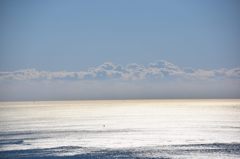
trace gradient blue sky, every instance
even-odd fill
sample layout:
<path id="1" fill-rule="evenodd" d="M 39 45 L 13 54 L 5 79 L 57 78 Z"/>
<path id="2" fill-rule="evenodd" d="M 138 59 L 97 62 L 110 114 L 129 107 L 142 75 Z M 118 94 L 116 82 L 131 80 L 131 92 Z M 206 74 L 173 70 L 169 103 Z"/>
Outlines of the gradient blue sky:
<path id="1" fill-rule="evenodd" d="M 45 0 L 41 1 L 23 0 L 0 0 L 0 18 L 1 22 L 0 29 L 0 51 L 1 55 L 0 66 L 1 71 L 5 71 L 28 68 L 34 68 L 46 70 L 65 70 L 74 71 L 102 63 L 108 61 L 121 64 L 136 63 L 146 64 L 153 61 L 164 59 L 184 67 L 205 68 L 234 67 L 239 66 L 240 52 L 240 1 L 236 0 L 146 0 L 97 1 L 89 0 L 82 1 L 74 0 Z"/>
<path id="2" fill-rule="evenodd" d="M 139 67 L 133 71 L 127 74 L 129 64 L 136 63 L 143 67 L 151 63 L 161 60 L 167 60 L 177 67 L 179 66 L 182 70 L 175 69 L 173 75 L 169 64 L 162 62 L 172 79 L 181 72 L 181 78 L 197 77 L 196 83 L 186 87 L 194 89 L 185 95 L 186 99 L 190 95 L 195 98 L 208 97 L 240 97 L 239 83 L 240 49 L 240 0 L 121 0 L 117 1 L 107 0 L 43 0 L 39 1 L 29 0 L 0 0 L 0 72 L 6 72 L 10 74 L 1 74 L 1 78 L 5 80 L 11 76 L 12 79 L 38 79 L 40 75 L 28 77 L 26 71 L 21 72 L 24 77 L 16 76 L 9 72 L 25 69 L 33 69 L 46 71 L 52 75 L 48 76 L 44 73 L 32 70 L 31 73 L 40 74 L 45 78 L 60 78 L 53 75 L 55 71 L 78 71 L 86 70 L 84 77 L 77 77 L 85 80 L 92 72 L 87 70 L 91 67 L 95 67 L 95 75 L 99 77 L 99 67 L 105 62 L 110 62 L 124 66 L 120 80 L 128 78 L 135 79 L 134 73 L 139 73 Z M 28 94 L 34 94 L 30 86 L 22 87 L 23 83 L 16 82 L 11 84 L 1 81 L 0 86 L 1 90 L 0 95 L 10 94 L 2 99 L 10 99 L 11 94 L 19 95 L 22 91 L 29 90 Z M 121 93 L 143 91 L 139 98 L 183 97 L 182 96 L 167 94 L 158 95 L 158 91 L 152 92 L 144 87 L 139 89 L 143 84 L 134 84 L 134 89 L 123 91 L 125 87 L 121 87 L 121 92 L 117 97 L 122 97 Z M 219 74 L 225 81 L 221 81 L 211 88 L 212 94 L 203 95 L 206 93 L 198 88 L 200 79 L 211 78 L 219 78 Z M 172 93 L 184 91 L 187 81 L 175 83 L 177 90 L 172 89 Z M 230 89 L 225 94 L 213 95 L 217 91 L 225 91 L 225 88 L 215 89 L 223 84 Z M 203 69 L 204 71 L 195 70 L 190 74 L 183 68 Z M 108 95 L 113 91 L 118 92 L 121 84 L 115 82 L 114 85 L 118 85 L 116 90 L 109 89 Z M 148 76 L 151 67 L 146 67 L 144 77 Z M 161 80 L 156 82 L 160 90 L 164 82 Z M 43 86 L 34 80 L 36 90 Z M 84 97 L 89 99 L 95 87 L 90 87 L 89 96 Z M 99 84 L 96 88 L 104 89 L 107 84 Z M 64 99 L 66 95 L 62 94 L 53 99 Z M 204 88 L 209 88 L 212 82 L 205 82 Z M 35 92 L 37 99 L 42 99 L 39 93 Z M 161 71 L 157 74 L 162 76 L 162 66 L 158 66 Z M 69 90 L 68 94 L 74 94 L 74 90 Z M 16 99 L 32 99 L 26 95 L 27 97 Z M 149 79 L 144 81 L 145 85 L 149 83 Z M 80 84 L 79 89 L 87 86 Z M 70 78 L 80 75 L 76 73 Z M 110 97 L 104 95 L 98 98 Z M 224 68 L 228 70 L 215 70 Z M 65 72 L 64 77 L 69 77 Z M 127 83 L 126 88 L 131 84 Z M 83 97 L 79 96 L 75 99 Z"/>

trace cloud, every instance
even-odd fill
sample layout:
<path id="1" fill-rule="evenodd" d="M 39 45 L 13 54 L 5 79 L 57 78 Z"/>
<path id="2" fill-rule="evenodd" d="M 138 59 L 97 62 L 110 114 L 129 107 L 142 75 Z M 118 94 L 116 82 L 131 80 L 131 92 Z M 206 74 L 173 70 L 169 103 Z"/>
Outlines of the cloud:
<path id="1" fill-rule="evenodd" d="M 90 67 L 86 70 L 74 71 L 42 71 L 34 69 L 27 69 L 8 72 L 0 72 L 0 100 L 45 100 L 98 99 L 123 99 L 172 98 L 240 98 L 240 68 L 233 68 L 229 69 L 225 68 L 215 69 L 203 69 L 183 68 L 167 61 L 162 60 L 144 65 L 133 63 L 124 66 L 115 64 L 108 62 L 102 64 L 94 67 Z"/>
<path id="2" fill-rule="evenodd" d="M 103 64 L 95 67 L 91 67 L 86 70 L 76 71 L 78 72 L 66 71 L 57 71 L 53 72 L 49 71 L 41 71 L 34 69 L 27 69 L 9 72 L 0 72 L 0 80 L 18 80 L 22 81 L 27 80 L 84 80 L 121 80 L 125 81 L 146 80 L 161 80 L 168 79 L 175 80 L 173 79 L 196 80 L 203 80 L 226 79 L 240 79 L 240 68 L 236 68 L 228 69 L 224 68 L 218 69 L 200 69 L 182 68 L 174 64 L 167 61 L 162 60 L 152 63 L 150 63 L 146 66 L 134 63 L 129 64 L 125 66 L 117 65 L 110 62 L 103 63 Z"/>

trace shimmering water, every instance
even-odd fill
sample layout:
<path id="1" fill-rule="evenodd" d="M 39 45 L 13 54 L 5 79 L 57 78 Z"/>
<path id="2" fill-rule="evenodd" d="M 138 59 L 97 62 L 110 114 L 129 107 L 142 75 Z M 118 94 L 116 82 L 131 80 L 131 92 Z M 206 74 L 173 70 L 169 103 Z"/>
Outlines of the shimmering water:
<path id="1" fill-rule="evenodd" d="M 47 102 L 10 102 L 0 103 L 0 158 L 240 158 L 240 100 L 125 100 L 121 101 L 89 101 Z"/>

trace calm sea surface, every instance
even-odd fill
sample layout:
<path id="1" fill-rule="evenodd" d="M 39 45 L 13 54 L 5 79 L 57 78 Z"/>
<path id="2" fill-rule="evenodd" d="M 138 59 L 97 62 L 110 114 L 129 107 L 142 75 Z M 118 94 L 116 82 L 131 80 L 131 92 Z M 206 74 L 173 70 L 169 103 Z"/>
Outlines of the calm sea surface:
<path id="1" fill-rule="evenodd" d="M 53 102 L 0 102 L 0 158 L 49 158 L 53 159 L 58 158 L 62 159 L 69 158 L 157 158 L 236 158 L 240 158 L 240 100 L 122 100 L 114 101 L 71 101 L 63 102 L 59 101 Z"/>

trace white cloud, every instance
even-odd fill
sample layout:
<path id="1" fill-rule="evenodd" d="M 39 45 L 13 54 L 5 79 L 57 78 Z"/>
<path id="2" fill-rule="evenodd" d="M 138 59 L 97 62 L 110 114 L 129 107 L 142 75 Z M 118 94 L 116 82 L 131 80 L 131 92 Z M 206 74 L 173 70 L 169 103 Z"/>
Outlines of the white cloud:
<path id="1" fill-rule="evenodd" d="M 41 71 L 34 69 L 29 69 L 21 70 L 10 72 L 0 72 L 0 80 L 52 80 L 56 79 L 63 80 L 107 80 L 111 79 L 116 80 L 130 81 L 132 80 L 159 79 L 178 79 L 193 80 L 197 80 L 220 79 L 218 78 L 227 79 L 240 79 L 240 68 L 224 69 L 226 68 L 208 70 L 199 68 L 201 69 L 182 68 L 174 64 L 167 61 L 162 60 L 157 62 L 148 64 L 147 66 L 142 65 L 133 63 L 125 66 L 117 65 L 110 62 L 103 63 L 103 64 L 95 67 L 91 67 L 86 70 L 82 70 L 77 72 L 65 71 L 58 71 L 54 72 L 48 71 Z"/>
<path id="2" fill-rule="evenodd" d="M 120 99 L 143 98 L 240 98 L 240 68 L 234 68 L 228 69 L 224 68 L 218 69 L 201 69 L 183 68 L 166 61 L 159 61 L 146 65 L 142 65 L 133 63 L 125 66 L 117 65 L 110 62 L 107 62 L 95 67 L 91 67 L 87 69 L 74 72 L 70 71 L 57 71 L 53 72 L 49 71 L 41 71 L 34 69 L 28 69 L 9 72 L 0 72 L 0 100 L 54 100 L 77 99 Z"/>

